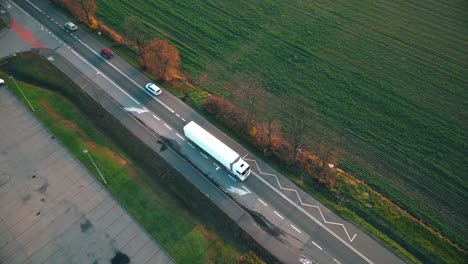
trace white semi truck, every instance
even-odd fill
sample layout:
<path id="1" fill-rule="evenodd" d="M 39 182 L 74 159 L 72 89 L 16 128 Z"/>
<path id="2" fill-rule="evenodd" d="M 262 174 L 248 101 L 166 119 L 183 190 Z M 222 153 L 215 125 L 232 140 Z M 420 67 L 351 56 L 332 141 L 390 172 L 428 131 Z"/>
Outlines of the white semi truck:
<path id="1" fill-rule="evenodd" d="M 185 136 L 193 142 L 219 162 L 242 181 L 243 181 L 248 177 L 250 173 L 250 169 L 248 164 L 234 151 L 222 142 L 193 121 L 192 121 L 183 127 Z"/>

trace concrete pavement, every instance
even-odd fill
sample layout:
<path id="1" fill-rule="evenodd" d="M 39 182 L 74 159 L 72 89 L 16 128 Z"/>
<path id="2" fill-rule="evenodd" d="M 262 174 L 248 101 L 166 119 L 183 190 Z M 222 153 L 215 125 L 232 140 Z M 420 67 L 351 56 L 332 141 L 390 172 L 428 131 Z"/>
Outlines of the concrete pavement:
<path id="1" fill-rule="evenodd" d="M 126 259 L 133 263 L 174 263 L 161 247 L 152 239 L 110 194 L 55 138 L 6 87 L 0 87 L 0 135 L 0 229 L 0 263 L 109 263 L 118 260 L 124 261 Z"/>

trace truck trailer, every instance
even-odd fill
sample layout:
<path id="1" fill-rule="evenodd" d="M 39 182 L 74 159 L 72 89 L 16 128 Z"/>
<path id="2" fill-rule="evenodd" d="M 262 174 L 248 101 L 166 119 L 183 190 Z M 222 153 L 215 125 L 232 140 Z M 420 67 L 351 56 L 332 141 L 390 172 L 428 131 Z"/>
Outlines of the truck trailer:
<path id="1" fill-rule="evenodd" d="M 250 173 L 250 169 L 248 164 L 241 158 L 239 154 L 234 151 L 222 142 L 193 121 L 192 121 L 183 127 L 185 136 L 194 143 L 220 163 L 242 181 L 243 181 L 248 177 Z"/>

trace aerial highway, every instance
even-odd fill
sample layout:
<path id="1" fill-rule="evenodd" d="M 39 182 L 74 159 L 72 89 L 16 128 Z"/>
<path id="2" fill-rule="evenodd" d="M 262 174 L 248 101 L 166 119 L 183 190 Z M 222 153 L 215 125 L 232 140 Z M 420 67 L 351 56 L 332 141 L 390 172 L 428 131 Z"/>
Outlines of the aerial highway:
<path id="1" fill-rule="evenodd" d="M 64 71 L 72 80 L 85 79 L 99 89 L 142 126 L 138 129 L 149 131 L 155 137 L 155 141 L 163 139 L 177 158 L 172 164 L 189 164 L 194 167 L 195 181 L 203 181 L 207 180 L 224 193 L 226 201 L 234 201 L 257 226 L 246 231 L 283 262 L 296 263 L 404 263 L 398 257 L 353 225 L 345 221 L 296 186 L 260 159 L 212 125 L 183 102 L 165 90 L 157 97 L 145 91 L 145 85 L 153 81 L 117 55 L 108 60 L 99 53 L 105 46 L 96 38 L 84 30 L 71 31 L 64 28 L 64 24 L 71 20 L 44 0 L 0 0 L 0 4 L 8 11 L 12 23 L 9 31 L 15 31 L 19 37 L 6 39 L 0 35 L 0 54 L 13 53 L 30 48 L 50 49 L 50 62 L 57 63 L 62 58 L 80 74 Z M 242 182 L 216 160 L 190 141 L 184 134 L 184 128 L 190 121 L 194 121 L 236 152 L 250 165 L 251 175 Z M 265 235 L 260 240 L 256 236 L 257 230 L 262 230 Z M 88 84 L 76 81 L 84 88 Z M 99 102 L 103 98 L 94 98 Z M 244 221 L 240 218 L 233 221 Z"/>

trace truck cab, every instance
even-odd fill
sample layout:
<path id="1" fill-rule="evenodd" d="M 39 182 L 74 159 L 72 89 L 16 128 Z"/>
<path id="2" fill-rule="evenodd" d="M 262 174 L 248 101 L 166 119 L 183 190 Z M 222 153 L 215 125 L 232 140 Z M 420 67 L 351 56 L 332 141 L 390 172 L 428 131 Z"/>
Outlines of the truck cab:
<path id="1" fill-rule="evenodd" d="M 244 181 L 250 174 L 250 168 L 248 164 L 242 159 L 240 159 L 235 163 L 233 164 L 232 171 L 241 181 Z"/>

